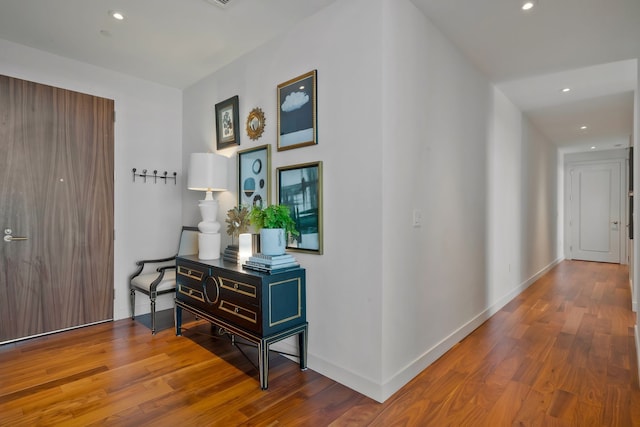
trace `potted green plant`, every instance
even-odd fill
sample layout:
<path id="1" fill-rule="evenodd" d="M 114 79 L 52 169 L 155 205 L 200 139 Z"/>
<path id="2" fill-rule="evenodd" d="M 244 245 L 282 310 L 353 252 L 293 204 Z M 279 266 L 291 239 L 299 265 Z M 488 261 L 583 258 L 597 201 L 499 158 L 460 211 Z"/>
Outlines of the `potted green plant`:
<path id="1" fill-rule="evenodd" d="M 256 206 L 253 207 L 249 215 L 250 223 L 260 231 L 260 242 L 261 252 L 265 255 L 280 255 L 284 254 L 286 246 L 286 234 L 299 235 L 295 223 L 291 217 L 289 207 L 285 205 L 270 205 L 263 208 Z"/>

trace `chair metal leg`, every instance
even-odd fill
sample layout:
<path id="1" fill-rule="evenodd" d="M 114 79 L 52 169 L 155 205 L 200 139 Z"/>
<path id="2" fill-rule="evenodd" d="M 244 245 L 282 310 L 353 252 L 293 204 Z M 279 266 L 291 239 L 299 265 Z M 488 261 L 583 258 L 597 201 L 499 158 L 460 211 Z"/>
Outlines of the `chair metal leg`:
<path id="1" fill-rule="evenodd" d="M 151 324 L 152 334 L 155 335 L 156 331 L 156 321 L 155 317 L 156 311 L 156 302 L 155 298 L 151 298 Z"/>
<path id="2" fill-rule="evenodd" d="M 135 318 L 135 291 L 134 289 L 130 289 L 130 305 L 131 319 L 134 320 Z"/>

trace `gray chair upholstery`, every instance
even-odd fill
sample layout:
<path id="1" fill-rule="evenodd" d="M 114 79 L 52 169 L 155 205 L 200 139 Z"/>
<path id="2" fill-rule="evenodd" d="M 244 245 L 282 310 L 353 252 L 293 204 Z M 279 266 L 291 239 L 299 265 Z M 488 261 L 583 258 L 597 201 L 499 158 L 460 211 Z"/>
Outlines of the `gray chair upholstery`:
<path id="1" fill-rule="evenodd" d="M 141 260 L 136 262 L 138 268 L 129 278 L 131 313 L 131 318 L 135 320 L 135 293 L 140 292 L 146 295 L 150 298 L 151 310 L 151 326 L 152 334 L 156 334 L 156 322 L 155 318 L 156 310 L 156 299 L 158 295 L 170 293 L 174 293 L 176 289 L 176 267 L 175 260 L 177 255 L 197 255 L 198 251 L 198 227 L 183 226 L 181 231 L 177 254 L 169 257 L 158 259 Z"/>

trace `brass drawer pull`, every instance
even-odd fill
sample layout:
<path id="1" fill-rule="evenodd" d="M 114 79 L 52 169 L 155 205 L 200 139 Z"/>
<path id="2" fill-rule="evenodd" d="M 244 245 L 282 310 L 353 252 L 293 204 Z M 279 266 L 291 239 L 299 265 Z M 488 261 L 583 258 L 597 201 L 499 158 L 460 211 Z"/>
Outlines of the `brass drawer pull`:
<path id="1" fill-rule="evenodd" d="M 182 285 L 179 285 L 178 290 L 179 293 L 199 301 L 204 302 L 204 297 L 202 293 L 196 290 L 187 287 Z"/>
<path id="2" fill-rule="evenodd" d="M 189 269 L 183 266 L 178 266 L 178 274 L 198 281 L 202 280 L 204 273 L 201 271 L 197 270 Z"/>
<path id="3" fill-rule="evenodd" d="M 219 277 L 220 283 L 220 287 L 234 292 L 240 294 L 245 295 L 252 298 L 257 298 L 258 290 L 256 286 L 251 284 L 239 282 L 223 277 Z"/>

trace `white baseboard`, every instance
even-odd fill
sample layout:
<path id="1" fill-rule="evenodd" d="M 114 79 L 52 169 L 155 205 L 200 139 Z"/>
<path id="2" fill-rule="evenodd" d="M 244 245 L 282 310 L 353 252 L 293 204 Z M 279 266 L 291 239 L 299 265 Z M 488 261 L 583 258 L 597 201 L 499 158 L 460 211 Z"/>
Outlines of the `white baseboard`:
<path id="1" fill-rule="evenodd" d="M 565 258 L 558 258 L 549 264 L 522 283 L 516 288 L 497 300 L 497 301 L 435 345 L 412 363 L 401 370 L 382 386 L 382 391 L 383 401 L 389 397 L 445 353 L 449 350 L 521 293 L 554 267 L 561 262 Z"/>
<path id="2" fill-rule="evenodd" d="M 631 294 L 632 307 L 632 311 L 636 313 L 638 312 L 638 305 L 635 297 L 635 293 L 633 283 L 633 279 L 630 274 L 629 281 L 629 283 Z"/>
<path id="3" fill-rule="evenodd" d="M 564 259 L 561 257 L 552 262 L 491 305 L 476 316 L 426 351 L 420 356 L 399 371 L 383 384 L 378 384 L 373 380 L 366 378 L 314 356 L 311 352 L 308 356 L 308 364 L 311 369 L 377 401 L 383 402 L 404 386 L 426 368 L 468 335 L 517 296 Z"/>

